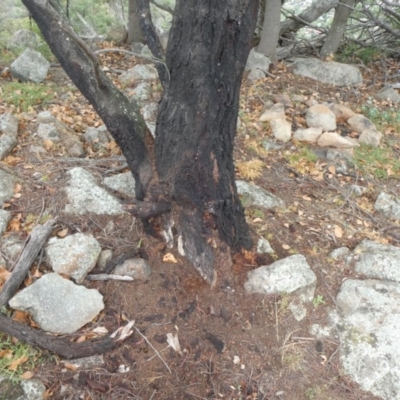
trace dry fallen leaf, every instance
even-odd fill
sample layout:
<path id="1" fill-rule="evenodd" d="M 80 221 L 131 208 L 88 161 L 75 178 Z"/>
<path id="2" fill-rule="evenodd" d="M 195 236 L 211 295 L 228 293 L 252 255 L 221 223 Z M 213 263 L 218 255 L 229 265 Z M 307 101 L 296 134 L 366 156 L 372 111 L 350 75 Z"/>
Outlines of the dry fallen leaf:
<path id="1" fill-rule="evenodd" d="M 8 271 L 5 267 L 0 267 L 0 285 L 4 284 L 5 281 L 10 277 L 11 273 L 12 272 Z"/>
<path id="2" fill-rule="evenodd" d="M 77 371 L 78 367 L 78 366 L 79 365 L 66 362 L 63 362 L 63 365 L 69 370 L 73 371 Z"/>
<path id="3" fill-rule="evenodd" d="M 288 250 L 290 249 L 290 246 L 286 244 L 283 244 L 282 247 L 283 249 Z"/>
<path id="4" fill-rule="evenodd" d="M 334 226 L 334 231 L 335 235 L 337 238 L 341 238 L 343 235 L 343 231 L 341 227 L 337 225 Z"/>
<path id="5" fill-rule="evenodd" d="M 169 253 L 166 253 L 163 257 L 163 262 L 168 262 L 177 263 L 177 261 L 173 254 Z"/>
<path id="6" fill-rule="evenodd" d="M 12 359 L 13 354 L 12 350 L 8 349 L 4 349 L 6 350 L 0 350 L 0 358 L 11 359 Z"/>
<path id="7" fill-rule="evenodd" d="M 8 369 L 12 371 L 16 371 L 22 364 L 26 362 L 29 358 L 28 356 L 24 355 L 12 361 L 8 368 Z"/>
<path id="8" fill-rule="evenodd" d="M 23 373 L 20 377 L 22 379 L 27 380 L 31 379 L 34 375 L 32 371 L 27 371 Z"/>
<path id="9" fill-rule="evenodd" d="M 68 231 L 68 228 L 64 228 L 66 229 L 63 229 L 57 232 L 57 236 L 58 236 L 62 238 L 63 238 L 67 235 Z"/>

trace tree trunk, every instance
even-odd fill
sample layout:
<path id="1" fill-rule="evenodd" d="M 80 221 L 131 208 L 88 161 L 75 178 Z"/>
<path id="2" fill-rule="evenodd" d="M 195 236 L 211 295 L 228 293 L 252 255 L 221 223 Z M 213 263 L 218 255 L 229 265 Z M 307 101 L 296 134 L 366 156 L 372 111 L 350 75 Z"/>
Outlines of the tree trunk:
<path id="1" fill-rule="evenodd" d="M 266 0 L 265 12 L 260 44 L 257 49 L 257 52 L 261 53 L 269 57 L 273 63 L 276 59 L 276 49 L 278 44 L 280 28 L 281 0 Z"/>
<path id="2" fill-rule="evenodd" d="M 340 44 L 345 31 L 348 19 L 350 16 L 357 1 L 358 0 L 342 0 L 341 4 L 336 8 L 334 18 L 330 29 L 328 35 L 322 48 L 320 53 L 321 57 L 326 57 L 335 54 Z"/>
<path id="3" fill-rule="evenodd" d="M 313 4 L 297 16 L 291 17 L 281 23 L 280 32 L 281 37 L 285 32 L 295 32 L 301 28 L 313 22 L 339 4 L 339 0 L 315 0 Z"/>
<path id="4" fill-rule="evenodd" d="M 211 283 L 215 282 L 216 275 L 213 264 L 219 264 L 218 256 L 225 251 L 220 239 L 232 248 L 251 247 L 251 242 L 242 207 L 237 194 L 233 161 L 233 150 L 239 104 L 241 78 L 249 52 L 256 21 L 258 0 L 246 0 L 208 1 L 202 0 L 177 0 L 166 58 L 170 73 L 170 83 L 162 98 L 156 133 L 156 160 L 159 177 L 169 188 L 174 204 L 171 216 L 178 232 L 177 242 L 180 253 L 186 256 L 205 279 Z"/>
<path id="5" fill-rule="evenodd" d="M 131 44 L 137 42 L 145 43 L 145 38 L 142 32 L 140 24 L 140 16 L 138 11 L 137 0 L 129 0 L 128 11 L 128 16 L 129 20 L 128 25 L 128 43 Z"/>
<path id="6" fill-rule="evenodd" d="M 49 4 L 40 0 L 22 0 L 32 15 L 56 57 L 73 82 L 94 107 L 121 148 L 136 181 L 136 200 L 149 202 L 149 208 L 140 203 L 135 207 L 146 211 L 151 222 L 162 217 L 169 233 L 173 223 L 178 234 L 174 241 L 181 254 L 185 256 L 208 282 L 215 283 L 216 277 L 215 266 L 227 268 L 230 249 L 251 248 L 251 242 L 242 207 L 237 194 L 233 161 L 233 150 L 239 104 L 241 78 L 249 51 L 257 17 L 258 0 L 231 0 L 210 2 L 206 0 L 177 0 L 166 58 L 170 80 L 165 86 L 157 123 L 155 146 L 136 105 L 132 104 L 111 82 L 102 71 L 94 55 L 81 39 L 71 30 Z"/>

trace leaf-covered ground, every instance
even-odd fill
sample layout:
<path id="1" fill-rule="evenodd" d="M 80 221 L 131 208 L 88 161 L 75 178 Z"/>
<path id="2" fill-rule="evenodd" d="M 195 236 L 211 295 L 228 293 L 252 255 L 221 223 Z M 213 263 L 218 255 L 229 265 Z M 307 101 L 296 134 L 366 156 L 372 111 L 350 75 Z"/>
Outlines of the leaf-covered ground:
<path id="1" fill-rule="evenodd" d="M 35 223 L 46 215 L 59 216 L 61 236 L 79 231 L 92 233 L 104 248 L 113 249 L 116 256 L 136 248 L 149 259 L 153 272 L 149 282 L 117 282 L 87 283 L 103 294 L 106 307 L 98 319 L 75 335 L 76 341 L 92 337 L 93 327 L 104 326 L 111 332 L 128 320 L 135 320 L 135 325 L 157 351 L 159 356 L 142 336 L 135 333 L 119 348 L 105 356 L 106 364 L 96 369 L 79 370 L 46 353 L 13 354 L 15 343 L 9 344 L 7 354 L 17 375 L 28 372 L 47 386 L 46 398 L 53 399 L 345 399 L 367 400 L 375 397 L 362 391 L 343 372 L 339 360 L 340 344 L 334 340 L 318 341 L 308 332 L 313 323 L 324 324 L 330 309 L 335 308 L 335 298 L 343 279 L 353 276 L 353 272 L 342 264 L 329 259 L 328 254 L 337 247 L 346 246 L 353 248 L 364 238 L 400 246 L 400 224 L 384 218 L 374 211 L 373 204 L 380 192 L 385 191 L 400 196 L 400 117 L 393 105 L 373 100 L 372 96 L 400 67 L 396 61 L 386 60 L 386 65 L 376 63 L 362 69 L 365 82 L 360 88 L 336 88 L 292 75 L 284 62 L 275 65 L 266 79 L 255 84 L 244 81 L 235 156 L 238 178 L 252 181 L 282 198 L 287 206 L 284 210 L 270 211 L 252 207 L 246 208 L 246 215 L 253 232 L 269 240 L 276 254 L 272 256 L 247 252 L 234 258 L 234 269 L 211 290 L 194 271 L 177 256 L 178 263 L 163 261 L 166 251 L 164 244 L 147 241 L 135 221 L 127 217 L 83 216 L 72 217 L 63 213 L 66 172 L 79 164 L 100 176 L 115 173 L 119 166 L 120 151 L 113 141 L 107 148 L 85 145 L 87 157 L 81 160 L 68 158 L 62 145 L 34 137 L 37 112 L 47 110 L 82 136 L 88 126 L 98 126 L 103 123 L 58 66 L 54 66 L 44 84 L 37 86 L 15 83 L 5 70 L 0 79 L 0 113 L 12 111 L 20 119 L 19 144 L 0 166 L 18 177 L 14 198 L 6 207 L 13 215 L 6 234 L 26 238 Z M 273 140 L 269 126 L 258 121 L 265 104 L 282 94 L 302 96 L 307 100 L 341 102 L 372 119 L 384 135 L 380 150 L 362 148 L 353 156 L 357 162 L 346 176 L 339 174 L 336 167 L 313 153 L 311 147 L 289 141 L 277 150 L 265 150 L 263 140 Z M 318 279 L 314 302 L 308 306 L 307 318 L 300 322 L 295 321 L 288 307 L 290 296 L 278 297 L 246 294 L 243 289 L 247 271 L 296 253 L 304 254 Z M 103 53 L 100 58 L 112 77 L 117 82 L 117 70 L 131 68 L 139 60 L 115 53 Z M 304 115 L 307 105 L 292 100 L 293 106 L 285 111 L 294 128 L 305 126 Z M 183 352 L 182 356 L 168 347 L 166 333 L 177 334 Z M 46 271 L 45 265 L 38 268 L 34 265 L 25 285 Z M 348 190 L 353 183 L 365 187 L 367 192 L 357 197 Z M 28 152 L 32 145 L 43 145 L 47 151 L 45 155 Z M 160 84 L 153 82 L 154 102 L 160 98 Z M 25 315 L 16 314 L 15 318 L 31 323 Z M 0 345 L 6 344 L 6 338 L 0 335 Z M 126 87 L 127 94 L 134 89 Z"/>

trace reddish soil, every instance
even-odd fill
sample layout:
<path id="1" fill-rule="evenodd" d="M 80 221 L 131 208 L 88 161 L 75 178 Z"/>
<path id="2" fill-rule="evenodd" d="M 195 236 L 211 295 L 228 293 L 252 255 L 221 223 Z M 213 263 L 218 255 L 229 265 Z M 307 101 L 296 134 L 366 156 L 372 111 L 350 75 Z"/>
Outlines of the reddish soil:
<path id="1" fill-rule="evenodd" d="M 364 237 L 399 245 L 400 239 L 394 230 L 387 230 L 388 223 L 373 211 L 374 200 L 383 189 L 399 194 L 399 179 L 376 181 L 370 176 L 342 176 L 329 169 L 328 163 L 300 161 L 296 164 L 289 164 L 287 156 L 298 152 L 299 146 L 289 142 L 279 150 L 264 152 L 257 150 L 263 138 L 271 138 L 270 130 L 256 124 L 264 102 L 277 94 L 302 94 L 308 98 L 314 97 L 320 102 L 334 100 L 343 102 L 355 110 L 380 86 L 373 69 L 365 74 L 366 84 L 358 89 L 336 88 L 293 76 L 282 63 L 271 70 L 272 75 L 256 85 L 243 84 L 242 123 L 237 139 L 236 160 L 260 159 L 264 164 L 261 176 L 253 182 L 283 198 L 287 207 L 285 211 L 269 211 L 253 208 L 245 210 L 253 232 L 266 236 L 276 252 L 276 257 L 247 253 L 235 256 L 233 270 L 221 277 L 213 290 L 176 253 L 177 263 L 163 262 L 163 257 L 167 251 L 162 243 L 148 240 L 132 217 L 69 216 L 63 213 L 65 197 L 61 189 L 65 186 L 67 170 L 78 165 L 76 161 L 65 157 L 61 147 L 50 148 L 47 154 L 39 157 L 27 151 L 32 144 L 42 145 L 38 138 L 30 136 L 36 127 L 35 117 L 38 110 L 48 109 L 65 121 L 67 116 L 79 136 L 86 126 L 102 123 L 77 91 L 72 93 L 68 82 L 59 68 L 54 68 L 46 84 L 64 88 L 62 99 L 18 116 L 21 120 L 20 143 L 11 156 L 0 166 L 18 176 L 21 186 L 20 195 L 13 199 L 9 208 L 17 222 L 6 234 L 25 238 L 35 220 L 44 210 L 60 219 L 60 229 L 68 228 L 68 235 L 79 231 L 92 233 L 104 247 L 114 250 L 115 257 L 135 249 L 148 260 L 152 268 L 152 275 L 148 282 L 85 282 L 86 286 L 97 288 L 104 296 L 105 310 L 94 322 L 76 334 L 76 338 L 84 336 L 97 326 L 105 326 L 110 332 L 134 319 L 137 330 L 117 349 L 105 355 L 105 365 L 87 370 L 72 370 L 67 368 L 60 359 L 45 353 L 33 373 L 47 386 L 47 399 L 277 399 L 295 400 L 299 399 L 372 400 L 376 397 L 362 391 L 349 379 L 341 368 L 339 343 L 335 340 L 318 341 L 308 333 L 312 323 L 325 324 L 329 310 L 336 308 L 335 299 L 343 279 L 354 274 L 342 264 L 328 260 L 328 253 L 339 246 L 354 248 Z M 310 304 L 306 318 L 300 322 L 296 321 L 288 308 L 289 296 L 276 297 L 244 293 L 243 285 L 247 271 L 295 253 L 304 254 L 318 280 L 315 296 L 323 296 L 324 305 Z M 118 149 L 110 148 L 103 152 L 87 149 L 93 161 L 80 161 L 80 165 L 101 176 L 119 165 L 118 161 L 105 158 L 118 153 Z M 344 187 L 356 183 L 368 188 L 366 194 L 357 198 L 343 196 Z M 301 124 L 306 106 L 298 103 L 287 114 L 294 124 Z M 167 332 L 178 336 L 183 354 L 176 353 L 166 342 Z M 120 68 L 121 58 L 107 58 L 110 68 Z M 40 183 L 35 179 L 35 173 L 46 175 L 48 180 Z M 4 76 L 0 84 L 5 84 L 11 78 Z M 2 104 L 0 113 L 11 108 Z M 127 372 L 120 372 L 122 364 Z"/>

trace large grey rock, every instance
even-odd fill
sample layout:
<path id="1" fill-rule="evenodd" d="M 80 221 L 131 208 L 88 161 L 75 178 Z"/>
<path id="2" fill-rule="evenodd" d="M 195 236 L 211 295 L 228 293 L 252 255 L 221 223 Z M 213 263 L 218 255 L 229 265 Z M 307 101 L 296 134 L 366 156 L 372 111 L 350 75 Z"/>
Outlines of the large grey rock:
<path id="1" fill-rule="evenodd" d="M 340 311 L 342 318 L 338 331 L 340 335 L 341 344 L 340 348 L 342 367 L 347 374 L 359 384 L 362 389 L 368 391 L 385 400 L 400 400 L 400 347 L 397 340 L 400 329 L 400 285 L 395 282 L 372 280 L 345 280 L 337 297 L 337 305 Z"/>
<path id="2" fill-rule="evenodd" d="M 37 117 L 37 121 L 40 125 L 40 123 L 47 124 L 55 124 L 57 123 L 57 119 L 54 117 L 50 111 L 45 110 L 38 113 Z"/>
<path id="3" fill-rule="evenodd" d="M 13 136 L 4 134 L 0 134 L 0 160 L 4 159 L 14 148 L 18 143 L 17 138 Z"/>
<path id="4" fill-rule="evenodd" d="M 14 179 L 12 175 L 0 169 L 0 207 L 3 203 L 3 202 L 7 201 L 11 199 L 14 193 Z"/>
<path id="5" fill-rule="evenodd" d="M 273 294 L 279 295 L 292 293 L 300 289 L 311 287 L 315 287 L 316 281 L 316 277 L 307 262 L 304 256 L 298 254 L 277 261 L 268 266 L 262 266 L 247 273 L 247 280 L 244 284 L 246 291 L 254 293 Z"/>
<path id="6" fill-rule="evenodd" d="M 312 106 L 307 110 L 306 115 L 306 120 L 308 127 L 318 128 L 322 128 L 323 131 L 334 131 L 336 128 L 336 117 L 334 113 L 330 109 L 324 105 L 320 104 L 317 104 Z"/>
<path id="7" fill-rule="evenodd" d="M 400 219 L 400 199 L 390 194 L 384 193 L 386 192 L 381 192 L 376 201 L 374 205 L 375 210 L 381 212 L 388 218 L 396 219 Z"/>
<path id="8" fill-rule="evenodd" d="M 264 78 L 268 72 L 271 62 L 269 58 L 262 54 L 257 52 L 254 47 L 250 52 L 248 58 L 245 68 L 245 71 L 249 71 L 248 80 L 255 81 Z"/>
<path id="9" fill-rule="evenodd" d="M 11 217 L 11 213 L 5 210 L 0 209 L 0 236 L 4 233 L 7 227 L 9 221 Z"/>
<path id="10" fill-rule="evenodd" d="M 375 97 L 380 100 L 389 101 L 396 103 L 400 102 L 400 96 L 397 92 L 396 90 L 391 87 L 385 87 L 378 91 L 375 95 Z"/>
<path id="11" fill-rule="evenodd" d="M 258 206 L 269 209 L 280 207 L 284 207 L 284 202 L 279 198 L 267 191 L 261 188 L 256 185 L 248 183 L 244 181 L 238 180 L 236 182 L 238 194 L 245 197 L 246 206 L 252 206 L 250 205 Z"/>
<path id="12" fill-rule="evenodd" d="M 0 374 L 0 399 L 5 400 L 43 400 L 46 389 L 43 383 L 36 379 L 16 381 L 15 379 L 12 379 L 5 375 Z"/>
<path id="13" fill-rule="evenodd" d="M 48 261 L 54 271 L 71 277 L 78 283 L 82 283 L 86 276 L 95 266 L 101 251 L 101 247 L 97 240 L 93 237 L 82 233 L 77 233 L 62 239 L 59 239 L 55 237 L 50 240 L 48 245 L 46 248 L 46 253 Z"/>
<path id="14" fill-rule="evenodd" d="M 18 133 L 18 121 L 16 117 L 12 114 L 10 113 L 6 113 L 1 115 L 0 116 L 0 133 L 2 133 L 11 136 L 16 137 Z"/>
<path id="15" fill-rule="evenodd" d="M 249 272 L 244 286 L 246 291 L 253 293 L 258 293 L 270 295 L 273 294 L 279 295 L 288 294 L 293 294 L 293 299 L 289 304 L 289 308 L 296 320 L 301 321 L 306 315 L 306 309 L 304 303 L 309 302 L 313 299 L 315 290 L 316 281 L 316 277 L 303 255 L 294 255 L 280 260 L 268 266 L 263 266 Z"/>
<path id="16" fill-rule="evenodd" d="M 103 297 L 96 289 L 88 289 L 82 286 L 79 286 L 55 273 L 51 273 L 43 276 L 31 285 L 21 291 L 10 300 L 9 304 L 12 308 L 30 313 L 33 319 L 43 330 L 60 334 L 71 334 L 95 318 L 104 307 Z"/>
<path id="17" fill-rule="evenodd" d="M 352 86 L 361 84 L 363 82 L 361 73 L 359 69 L 350 65 L 333 62 L 326 62 L 313 58 L 296 58 L 294 61 L 294 74 L 310 78 L 318 81 L 336 86 Z"/>
<path id="18" fill-rule="evenodd" d="M 150 84 L 146 82 L 141 82 L 143 83 L 138 84 L 135 88 L 132 95 L 133 100 L 140 102 L 146 101 L 150 98 L 152 93 L 152 89 Z"/>
<path id="19" fill-rule="evenodd" d="M 142 113 L 143 118 L 147 121 L 154 121 L 157 119 L 158 111 L 158 107 L 157 103 L 151 103 L 142 107 L 141 111 Z"/>
<path id="20" fill-rule="evenodd" d="M 146 280 L 150 277 L 151 273 L 151 269 L 147 261 L 143 259 L 139 258 L 126 259 L 122 264 L 116 266 L 114 273 L 116 275 L 121 275 L 130 276 L 138 280 Z"/>
<path id="21" fill-rule="evenodd" d="M 59 133 L 54 123 L 39 123 L 37 131 L 37 135 L 44 140 L 50 140 L 53 142 L 60 142 L 61 140 Z"/>
<path id="22" fill-rule="evenodd" d="M 38 45 L 38 37 L 33 31 L 25 29 L 22 29 L 15 32 L 9 44 L 12 47 L 18 47 L 25 48 L 27 47 L 32 48 L 36 48 Z"/>
<path id="23" fill-rule="evenodd" d="M 0 247 L 2 251 L 3 251 L 7 258 L 7 263 L 8 269 L 16 262 L 20 255 L 24 247 L 24 241 L 20 239 L 17 235 L 10 235 L 12 236 L 7 236 L 1 239 Z"/>
<path id="24" fill-rule="evenodd" d="M 135 197 L 135 181 L 130 171 L 123 173 L 104 178 L 104 185 L 114 190 L 118 191 L 131 197 Z"/>
<path id="25" fill-rule="evenodd" d="M 96 179 L 91 173 L 80 167 L 75 167 L 69 171 L 70 178 L 69 186 L 65 188 L 69 202 L 65 208 L 65 212 L 80 215 L 90 213 L 99 214 L 114 215 L 123 214 L 124 212 L 118 200 L 107 192 L 106 190 L 98 186 Z"/>
<path id="26" fill-rule="evenodd" d="M 4 159 L 13 149 L 17 145 L 18 121 L 11 113 L 7 113 L 0 115 L 0 160 Z"/>
<path id="27" fill-rule="evenodd" d="M 378 243 L 365 239 L 354 249 L 352 257 L 348 259 L 354 263 L 354 269 L 356 273 L 364 275 L 369 278 L 373 278 L 396 281 L 400 283 L 400 248 L 391 245 Z"/>
<path id="28" fill-rule="evenodd" d="M 88 127 L 83 135 L 85 141 L 93 145 L 97 145 L 97 146 L 101 145 L 105 146 L 109 143 L 109 139 L 106 133 L 106 130 L 93 127 Z"/>
<path id="29" fill-rule="evenodd" d="M 154 80 L 158 78 L 157 69 L 152 65 L 147 65 L 141 64 L 135 66 L 122 74 L 121 74 L 119 78 L 122 83 L 132 85 L 144 81 L 149 81 Z"/>
<path id="30" fill-rule="evenodd" d="M 27 48 L 11 65 L 11 71 L 14 77 L 24 82 L 31 81 L 38 83 L 42 82 L 46 77 L 50 66 L 49 62 L 38 52 L 29 48 Z"/>

